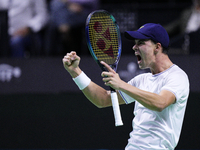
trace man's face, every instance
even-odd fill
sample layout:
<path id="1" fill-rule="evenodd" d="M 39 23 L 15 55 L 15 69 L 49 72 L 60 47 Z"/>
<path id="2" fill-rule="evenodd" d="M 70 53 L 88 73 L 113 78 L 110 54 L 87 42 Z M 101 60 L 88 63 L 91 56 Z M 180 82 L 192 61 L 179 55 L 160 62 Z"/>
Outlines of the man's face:
<path id="1" fill-rule="evenodd" d="M 141 69 L 152 68 L 154 64 L 155 60 L 155 56 L 154 52 L 156 47 L 156 43 L 155 45 L 151 40 L 146 40 L 136 39 L 135 41 L 135 45 L 133 47 L 134 52 L 135 50 L 135 54 L 137 58 L 139 67 Z"/>

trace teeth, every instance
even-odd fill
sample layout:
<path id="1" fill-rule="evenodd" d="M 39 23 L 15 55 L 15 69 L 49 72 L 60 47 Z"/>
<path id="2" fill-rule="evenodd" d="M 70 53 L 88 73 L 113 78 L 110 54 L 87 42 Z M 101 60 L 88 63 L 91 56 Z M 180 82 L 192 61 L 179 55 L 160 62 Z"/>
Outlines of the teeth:
<path id="1" fill-rule="evenodd" d="M 135 54 L 137 56 L 141 56 L 139 54 Z"/>

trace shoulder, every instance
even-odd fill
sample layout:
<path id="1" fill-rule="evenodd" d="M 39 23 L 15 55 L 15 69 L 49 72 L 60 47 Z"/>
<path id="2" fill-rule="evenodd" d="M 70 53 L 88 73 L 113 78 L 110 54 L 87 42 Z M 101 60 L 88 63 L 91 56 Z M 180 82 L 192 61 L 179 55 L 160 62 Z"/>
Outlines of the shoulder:
<path id="1" fill-rule="evenodd" d="M 189 80 L 187 75 L 181 68 L 176 65 L 174 65 L 168 72 L 168 74 L 165 79 L 164 84 L 162 88 L 162 90 L 168 90 L 175 94 L 176 98 L 178 102 L 182 102 L 186 100 L 189 94 Z"/>
<path id="2" fill-rule="evenodd" d="M 175 65 L 173 67 L 168 70 L 166 75 L 165 78 L 164 82 L 172 84 L 179 85 L 180 88 L 180 85 L 185 85 L 185 86 L 189 85 L 189 80 L 187 75 L 179 66 Z"/>
<path id="3" fill-rule="evenodd" d="M 180 67 L 176 65 L 175 64 L 169 72 L 169 75 L 174 78 L 180 80 L 188 80 L 188 77 L 185 71 L 180 68 Z"/>

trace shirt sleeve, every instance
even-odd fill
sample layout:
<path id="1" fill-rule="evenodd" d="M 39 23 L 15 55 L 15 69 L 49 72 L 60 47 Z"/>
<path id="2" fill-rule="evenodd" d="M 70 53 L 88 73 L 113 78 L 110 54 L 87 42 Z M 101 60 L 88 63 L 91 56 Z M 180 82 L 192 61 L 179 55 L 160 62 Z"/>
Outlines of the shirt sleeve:
<path id="1" fill-rule="evenodd" d="M 179 71 L 179 72 L 174 73 L 170 75 L 167 78 L 164 85 L 161 89 L 161 91 L 163 90 L 167 90 L 171 92 L 175 95 L 176 99 L 176 103 L 177 101 L 180 105 L 182 103 L 186 100 L 186 96 L 187 98 L 189 94 L 189 81 L 187 75 L 183 72 Z"/>
<path id="2" fill-rule="evenodd" d="M 125 102 L 127 104 L 131 104 L 129 103 L 135 102 L 135 99 L 131 97 L 125 93 L 121 91 L 119 91 L 119 92 L 121 96 Z"/>
<path id="3" fill-rule="evenodd" d="M 131 104 L 129 103 L 135 102 L 135 99 L 130 96 L 127 94 L 121 91 L 119 91 L 119 93 L 125 102 L 127 104 Z M 135 85 L 135 79 L 134 78 L 127 83 L 133 86 Z"/>

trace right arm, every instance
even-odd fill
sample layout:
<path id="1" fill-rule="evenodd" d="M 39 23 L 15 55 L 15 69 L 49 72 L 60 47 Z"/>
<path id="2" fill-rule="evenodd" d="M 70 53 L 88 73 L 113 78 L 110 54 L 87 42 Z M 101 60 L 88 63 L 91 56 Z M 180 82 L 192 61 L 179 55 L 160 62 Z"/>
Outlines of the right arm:
<path id="1" fill-rule="evenodd" d="M 112 106 L 111 97 L 111 93 L 98 85 L 91 81 L 89 85 L 85 88 L 82 91 L 87 98 L 96 106 L 99 108 L 108 107 L 108 106 Z M 67 70 L 72 77 L 72 78 L 76 78 L 78 76 L 82 73 L 82 70 L 79 68 L 80 58 L 77 54 L 76 56 L 76 52 L 67 53 L 67 54 L 68 55 L 64 56 L 63 61 L 64 68 Z M 118 93 L 119 103 L 121 104 L 125 103 L 124 102 L 119 94 Z"/>

